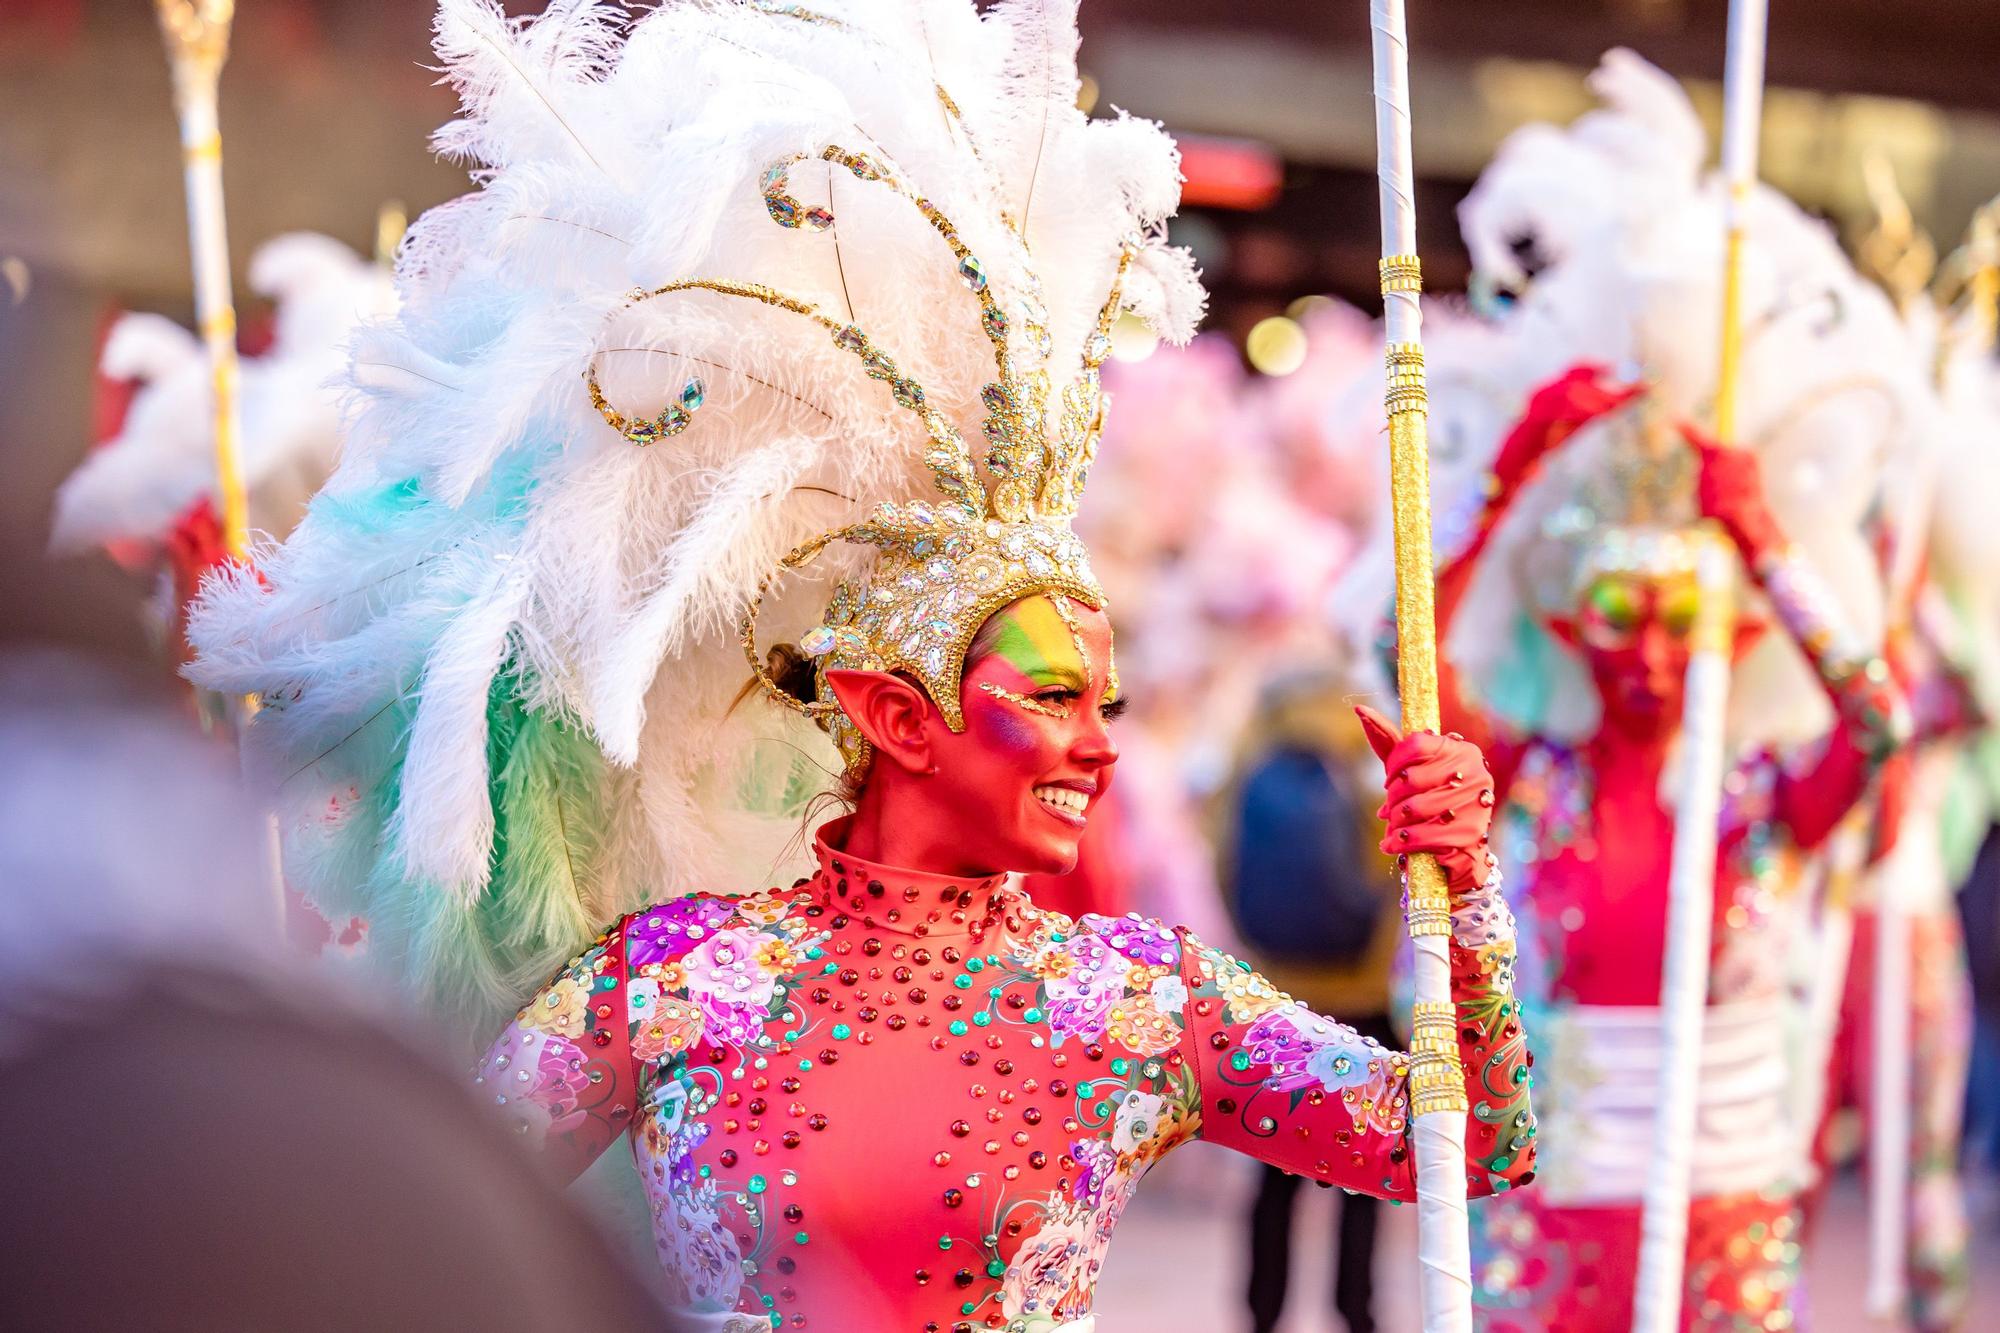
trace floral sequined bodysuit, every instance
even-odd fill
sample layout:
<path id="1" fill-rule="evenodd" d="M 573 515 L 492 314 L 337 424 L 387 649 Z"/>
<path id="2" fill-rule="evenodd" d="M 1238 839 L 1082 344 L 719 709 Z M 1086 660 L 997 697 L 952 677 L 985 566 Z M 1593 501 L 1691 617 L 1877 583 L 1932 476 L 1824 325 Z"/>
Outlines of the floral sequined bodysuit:
<path id="1" fill-rule="evenodd" d="M 789 1327 L 879 1333 L 987 1329 L 1042 1333 L 1085 1317 L 1114 1227 L 1141 1175 L 1168 1150 L 1199 1137 L 1316 1179 L 1382 1197 L 1414 1197 L 1405 1058 L 1303 1008 L 1247 967 L 1180 930 L 1134 916 L 1069 918 L 1039 909 L 1002 877 L 974 882 L 862 863 L 839 851 L 839 822 L 820 830 L 817 873 L 786 892 L 679 898 L 624 918 L 532 1001 L 490 1048 L 475 1077 L 529 1141 L 578 1172 L 628 1127 L 649 1197 L 660 1257 L 696 1326 L 734 1333 Z M 1532 1175 L 1535 1151 L 1525 1041 L 1512 1000 L 1513 923 L 1496 891 L 1481 888 L 1455 903 L 1452 959 L 1469 1093 L 1467 1180 L 1475 1195 L 1506 1189 Z"/>

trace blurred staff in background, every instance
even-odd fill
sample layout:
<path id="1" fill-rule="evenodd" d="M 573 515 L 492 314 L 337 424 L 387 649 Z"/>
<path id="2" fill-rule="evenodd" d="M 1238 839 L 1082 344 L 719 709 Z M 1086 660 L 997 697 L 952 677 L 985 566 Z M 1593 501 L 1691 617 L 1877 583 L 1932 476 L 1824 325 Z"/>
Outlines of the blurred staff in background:
<path id="1" fill-rule="evenodd" d="M 287 946 L 271 924 L 257 815 L 240 793 L 231 748 L 199 734 L 160 681 L 53 651 L 0 651 L 0 949 L 0 1140 L 8 1145 L 7 1187 L 0 1196 L 0 1327 L 15 1329 L 546 1329 L 587 1307 L 593 1328 L 673 1328 L 575 1210 L 421 1046 L 425 1033 L 399 1011 L 391 1023 Z"/>
<path id="2" fill-rule="evenodd" d="M 1389 973 L 1402 936 L 1398 877 L 1394 863 L 1375 848 L 1366 774 L 1374 758 L 1353 721 L 1354 692 L 1332 671 L 1283 676 L 1267 684 L 1244 737 L 1233 777 L 1217 798 L 1218 885 L 1239 937 L 1266 977 L 1306 1005 L 1388 1046 L 1397 1043 L 1389 1021 Z M 1289 1281 L 1297 1195 L 1304 1178 L 1265 1164 L 1250 1215 L 1248 1304 L 1255 1333 L 1269 1333 L 1279 1325 Z M 1332 1303 L 1351 1333 L 1373 1333 L 1373 1268 L 1379 1201 L 1350 1193 L 1340 1202 Z"/>

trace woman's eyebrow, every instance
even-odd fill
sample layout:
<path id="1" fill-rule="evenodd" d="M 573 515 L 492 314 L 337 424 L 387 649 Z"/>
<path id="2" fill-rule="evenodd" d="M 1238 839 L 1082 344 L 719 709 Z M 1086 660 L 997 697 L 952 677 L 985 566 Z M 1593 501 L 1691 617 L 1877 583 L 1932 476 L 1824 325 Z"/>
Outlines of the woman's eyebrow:
<path id="1" fill-rule="evenodd" d="M 1088 689 L 1089 682 L 1083 673 L 1076 667 L 1066 663 L 1039 663 L 1025 674 L 1038 685 L 1060 685 L 1075 689 L 1080 693 Z"/>

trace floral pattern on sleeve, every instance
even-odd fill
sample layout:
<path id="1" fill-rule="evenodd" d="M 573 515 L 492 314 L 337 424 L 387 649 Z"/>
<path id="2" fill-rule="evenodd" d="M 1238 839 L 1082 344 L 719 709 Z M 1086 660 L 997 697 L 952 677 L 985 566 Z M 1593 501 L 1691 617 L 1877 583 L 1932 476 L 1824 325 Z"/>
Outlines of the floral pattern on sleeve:
<path id="1" fill-rule="evenodd" d="M 633 1112 L 633 1079 L 618 991 L 621 967 L 619 938 L 611 931 L 567 965 L 517 1016 L 492 1044 L 471 1075 L 476 1089 L 488 1096 L 508 1123 L 564 1177 L 576 1176 L 625 1130 Z"/>
<path id="2" fill-rule="evenodd" d="M 1246 964 L 1185 934 L 1184 976 L 1189 995 L 1188 1056 L 1200 1074 L 1201 1136 L 1296 1173 L 1384 1197 L 1414 1198 L 1414 1164 L 1409 1148 L 1408 1057 L 1316 1013 L 1279 991 Z M 1468 1189 L 1476 1195 L 1503 1191 L 1532 1178 L 1535 1128 L 1529 1104 L 1529 1055 L 1513 989 L 1514 923 L 1495 885 L 1463 895 L 1454 907 L 1451 955 L 1461 1051 L 1470 1103 L 1467 1128 Z"/>

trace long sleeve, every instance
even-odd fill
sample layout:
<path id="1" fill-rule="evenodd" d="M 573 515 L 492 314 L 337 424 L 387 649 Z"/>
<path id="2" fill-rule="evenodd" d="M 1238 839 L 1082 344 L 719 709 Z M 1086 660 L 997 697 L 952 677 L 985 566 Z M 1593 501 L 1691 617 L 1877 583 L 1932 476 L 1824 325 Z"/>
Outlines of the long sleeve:
<path id="1" fill-rule="evenodd" d="M 1816 847 L 1865 793 L 1870 782 L 1911 733 L 1907 702 L 1882 657 L 1848 639 L 1840 627 L 1842 617 L 1822 579 L 1797 550 L 1776 536 L 1753 548 L 1748 537 L 1739 539 L 1751 570 L 1778 619 L 1812 665 L 1836 713 L 1836 726 L 1815 761 L 1801 769 L 1788 769 L 1781 778 L 1777 797 L 1780 814 L 1800 847 Z"/>
<path id="2" fill-rule="evenodd" d="M 1187 993 L 1183 1050 L 1198 1079 L 1201 1137 L 1310 1178 L 1379 1197 L 1407 1200 L 1416 1197 L 1408 1095 L 1409 1056 L 1380 1045 L 1292 1000 L 1245 964 L 1183 932 L 1182 977 Z M 1454 908 L 1451 959 L 1468 1100 L 1467 1153 L 1468 1191 L 1477 1197 L 1527 1183 L 1534 1171 L 1536 1125 L 1530 1107 L 1530 1057 L 1512 985 L 1515 925 L 1498 888 L 1497 873 L 1486 887 L 1461 894 Z"/>
<path id="3" fill-rule="evenodd" d="M 634 1112 L 635 1082 L 632 1067 L 622 930 L 614 927 L 563 969 L 498 1035 L 472 1073 L 474 1087 L 542 1158 L 552 1174 L 565 1183 L 581 1173 L 628 1127 Z"/>

